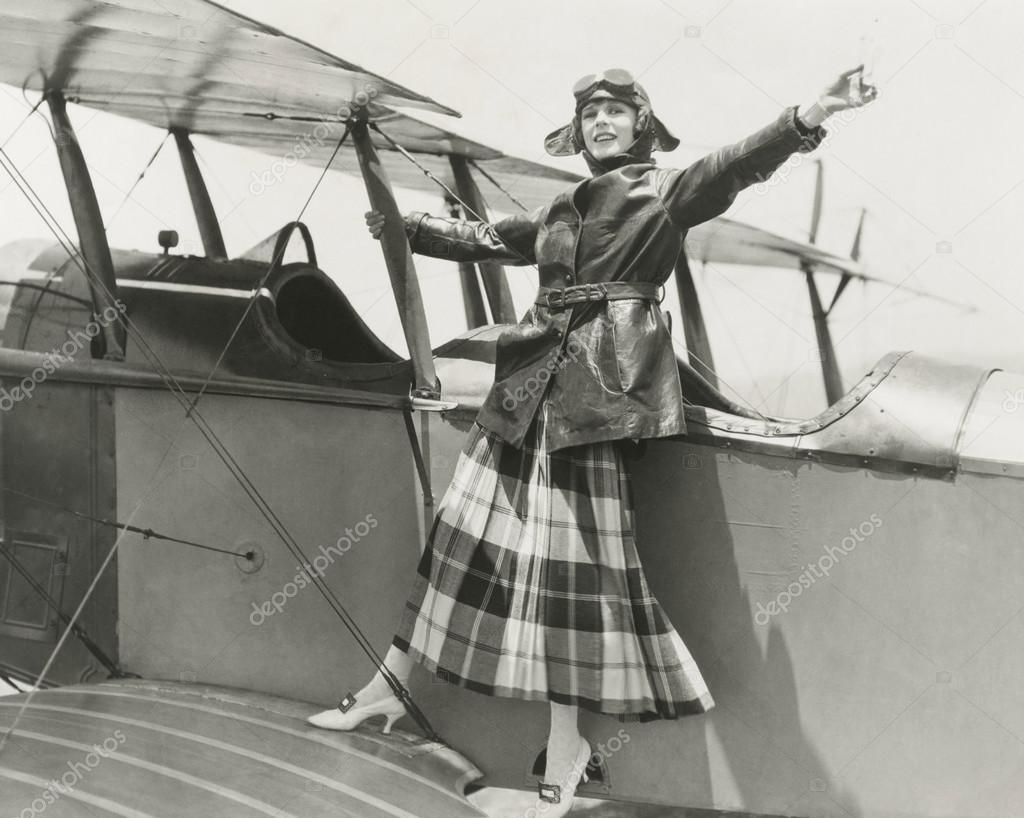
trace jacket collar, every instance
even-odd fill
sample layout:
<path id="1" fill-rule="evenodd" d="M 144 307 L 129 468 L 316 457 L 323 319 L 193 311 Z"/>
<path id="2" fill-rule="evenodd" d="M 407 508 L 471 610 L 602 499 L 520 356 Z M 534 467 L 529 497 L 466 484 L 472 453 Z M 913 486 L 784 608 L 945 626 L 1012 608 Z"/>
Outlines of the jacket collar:
<path id="1" fill-rule="evenodd" d="M 586 147 L 581 147 L 581 152 L 591 172 L 592 178 L 601 175 L 611 170 L 617 169 L 626 165 L 636 163 L 655 164 L 652 156 L 654 133 L 649 129 L 645 129 L 623 152 L 603 160 L 596 159 Z"/>

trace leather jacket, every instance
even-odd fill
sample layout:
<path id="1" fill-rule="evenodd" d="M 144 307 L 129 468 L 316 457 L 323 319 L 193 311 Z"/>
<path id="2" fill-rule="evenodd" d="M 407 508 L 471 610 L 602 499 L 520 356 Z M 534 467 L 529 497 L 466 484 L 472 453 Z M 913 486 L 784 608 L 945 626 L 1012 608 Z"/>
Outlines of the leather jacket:
<path id="1" fill-rule="evenodd" d="M 493 223 L 436 217 L 417 211 L 405 216 L 406 230 L 413 252 L 458 261 L 496 260 L 509 265 L 537 265 L 540 286 L 558 288 L 577 284 L 616 281 L 664 283 L 671 274 L 688 229 L 724 213 L 741 190 L 768 177 L 792 154 L 815 149 L 829 133 L 821 126 L 811 129 L 798 120 L 794 106 L 785 109 L 772 123 L 740 141 L 717 150 L 684 169 L 660 168 L 649 162 L 632 162 L 584 180 L 555 198 L 550 205 Z M 606 440 L 652 438 L 683 434 L 686 429 L 677 360 L 665 314 L 655 300 L 633 299 L 590 301 L 561 308 L 533 304 L 522 319 L 499 336 L 496 348 L 495 380 L 475 420 L 517 448 L 521 446 L 545 392 L 549 403 L 547 450 Z"/>

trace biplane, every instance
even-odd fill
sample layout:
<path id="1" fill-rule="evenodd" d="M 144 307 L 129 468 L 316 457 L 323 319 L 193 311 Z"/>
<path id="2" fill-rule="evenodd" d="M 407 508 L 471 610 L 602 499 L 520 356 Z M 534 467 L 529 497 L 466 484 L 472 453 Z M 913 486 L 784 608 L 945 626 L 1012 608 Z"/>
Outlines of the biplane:
<path id="1" fill-rule="evenodd" d="M 310 728 L 304 719 L 368 677 L 394 631 L 434 510 L 493 375 L 495 339 L 517 313 L 501 266 L 459 267 L 467 331 L 430 339 L 420 286 L 399 218 L 389 219 L 381 247 L 409 355 L 399 355 L 374 333 L 318 260 L 312 231 L 296 219 L 242 255 L 230 255 L 191 140 L 204 137 L 278 156 L 320 125 L 334 136 L 308 144 L 304 163 L 363 178 L 372 207 L 397 217 L 395 187 L 434 191 L 444 178 L 454 212 L 487 219 L 486 191 L 533 207 L 579 180 L 570 172 L 516 158 L 418 118 L 415 112 L 456 113 L 433 99 L 206 0 L 0 0 L 0 81 L 34 96 L 49 119 L 76 226 L 70 237 L 2 149 L 0 163 L 53 234 L 0 249 L 0 437 L 0 676 L 22 692 L 0 699 L 0 803 L 7 814 L 482 816 L 471 792 L 485 786 L 531 790 L 543 769 L 548 710 L 538 704 L 479 696 L 417 668 L 409 686 L 416 713 L 387 736 L 371 724 L 339 735 Z M 690 430 L 684 438 L 653 441 L 633 464 L 639 545 L 654 591 L 701 666 L 718 706 L 705 716 L 639 726 L 584 713 L 580 727 L 602 754 L 581 794 L 637 808 L 647 804 L 752 816 L 974 817 L 1024 814 L 1021 619 L 1020 511 L 1024 502 L 1024 399 L 1024 375 L 892 351 L 847 391 L 838 377 L 819 280 L 837 276 L 835 300 L 851 280 L 871 280 L 854 250 L 846 257 L 721 217 L 694 230 L 675 270 L 687 352 L 677 356 Z M 720 392 L 689 263 L 694 260 L 792 269 L 807 279 L 830 406 L 808 419 L 768 416 Z M 174 253 L 175 236 L 161 234 L 162 254 L 112 248 L 67 105 L 87 106 L 146 123 L 173 135 L 203 245 L 203 254 Z M 285 250 L 300 241 L 305 259 L 284 263 Z"/>

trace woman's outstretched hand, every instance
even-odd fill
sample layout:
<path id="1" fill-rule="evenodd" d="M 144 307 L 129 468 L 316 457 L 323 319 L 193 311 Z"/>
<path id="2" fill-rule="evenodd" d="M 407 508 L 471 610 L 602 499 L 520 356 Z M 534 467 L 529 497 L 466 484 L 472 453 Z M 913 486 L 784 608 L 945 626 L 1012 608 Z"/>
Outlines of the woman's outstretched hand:
<path id="1" fill-rule="evenodd" d="M 845 109 L 861 107 L 871 102 L 877 97 L 878 91 L 877 87 L 866 82 L 864 75 L 864 63 L 840 74 L 836 80 L 822 90 L 817 100 L 819 105 L 829 114 Z"/>
<path id="2" fill-rule="evenodd" d="M 379 240 L 383 231 L 385 220 L 385 216 L 378 211 L 372 210 L 365 213 L 365 219 L 369 232 L 373 238 Z"/>
<path id="3" fill-rule="evenodd" d="M 862 64 L 840 74 L 835 80 L 822 90 L 814 102 L 801 106 L 797 113 L 801 121 L 809 127 L 817 127 L 830 115 L 838 111 L 861 107 L 871 102 L 877 97 L 878 91 L 877 87 L 866 82 L 864 76 L 864 65 Z"/>

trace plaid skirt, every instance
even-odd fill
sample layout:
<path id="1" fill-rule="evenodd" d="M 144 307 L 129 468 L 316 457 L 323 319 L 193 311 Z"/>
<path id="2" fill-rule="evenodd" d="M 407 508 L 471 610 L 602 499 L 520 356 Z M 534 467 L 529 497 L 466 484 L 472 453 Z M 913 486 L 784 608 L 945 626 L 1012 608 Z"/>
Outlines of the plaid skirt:
<path id="1" fill-rule="evenodd" d="M 695 661 L 651 592 L 636 551 L 630 481 L 620 445 L 612 440 L 546 452 L 543 433 L 547 404 L 544 399 L 521 449 L 515 448 L 475 423 L 459 456 L 455 472 L 436 515 L 393 644 L 444 680 L 487 695 L 557 702 L 615 716 L 621 721 L 668 719 L 707 712 L 715 704 Z"/>

